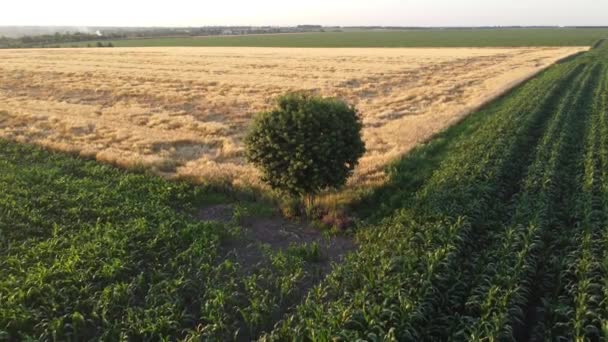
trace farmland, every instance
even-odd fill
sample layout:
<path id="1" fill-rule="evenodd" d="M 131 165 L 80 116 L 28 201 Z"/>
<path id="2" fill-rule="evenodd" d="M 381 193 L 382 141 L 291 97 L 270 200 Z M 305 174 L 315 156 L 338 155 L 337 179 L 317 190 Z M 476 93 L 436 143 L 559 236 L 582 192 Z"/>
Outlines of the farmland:
<path id="1" fill-rule="evenodd" d="M 330 260 L 324 249 L 328 241 L 321 236 L 299 243 L 283 235 L 280 240 L 293 241 L 282 249 L 273 248 L 273 242 L 260 239 L 259 230 L 251 233 L 241 222 L 253 214 L 265 216 L 272 215 L 258 203 L 241 204 L 228 213 L 228 221 L 202 215 L 200 209 L 227 202 L 229 198 L 208 188 L 196 187 L 183 183 L 168 182 L 148 174 L 129 173 L 96 163 L 0 140 L 0 277 L 0 340 L 88 340 L 92 339 L 119 340 L 174 338 L 224 340 L 229 339 L 246 340 L 272 328 L 271 322 L 302 296 L 302 291 L 322 275 Z M 278 232 L 284 230 L 288 223 L 271 228 Z M 262 219 L 258 224 L 271 225 L 275 221 Z M 290 234 L 301 232 L 287 229 Z"/>
<path id="2" fill-rule="evenodd" d="M 607 304 L 606 281 L 606 213 L 608 209 L 608 51 L 604 47 L 554 67 L 415 150 L 393 167 L 391 182 L 367 203 L 375 217 L 369 227 L 359 231 L 360 250 L 343 264 L 299 306 L 296 314 L 286 318 L 272 335 L 279 340 L 301 337 L 323 340 L 337 336 L 344 340 L 370 339 L 425 340 L 600 340 L 606 337 Z"/>
<path id="3" fill-rule="evenodd" d="M 0 50 L 0 137 L 16 141 L 32 143 L 129 168 L 148 168 L 163 176 L 201 182 L 226 183 L 235 186 L 260 186 L 256 170 L 244 162 L 242 140 L 254 113 L 269 108 L 274 97 L 288 90 L 305 90 L 345 99 L 359 109 L 364 123 L 364 139 L 368 150 L 350 183 L 353 187 L 386 181 L 384 170 L 388 164 L 437 132 L 461 119 L 470 112 L 560 59 L 588 48 L 567 47 L 563 48 L 405 49 L 285 49 L 263 48 L 143 48 L 32 50 Z"/>
<path id="4" fill-rule="evenodd" d="M 354 341 L 359 340 L 452 341 L 594 341 L 608 338 L 608 42 L 579 55 L 586 48 L 364 49 L 122 48 L 0 51 L 0 340 L 175 340 Z M 279 216 L 272 204 L 239 189 L 239 185 L 258 183 L 256 172 L 243 162 L 241 140 L 252 114 L 269 107 L 271 98 L 288 90 L 304 89 L 344 98 L 361 109 L 368 152 L 350 185 L 375 185 L 350 207 L 362 219 L 351 233 L 354 239 L 312 229 L 306 222 L 290 222 Z M 215 185 L 229 182 L 231 191 Z"/>
<path id="5" fill-rule="evenodd" d="M 590 46 L 600 39 L 608 37 L 608 28 L 586 28 L 582 29 L 568 28 L 552 28 L 500 29 L 476 29 L 446 29 L 382 30 L 348 30 L 344 32 L 305 33 L 297 34 L 277 34 L 234 36 L 194 37 L 173 37 L 142 39 L 112 40 L 113 45 L 119 47 L 228 47 L 255 47 L 348 48 L 371 47 L 377 48 L 414 47 L 516 47 L 543 46 L 551 47 L 560 46 Z M 67 43 L 63 47 L 96 45 L 96 41 L 89 42 Z"/>

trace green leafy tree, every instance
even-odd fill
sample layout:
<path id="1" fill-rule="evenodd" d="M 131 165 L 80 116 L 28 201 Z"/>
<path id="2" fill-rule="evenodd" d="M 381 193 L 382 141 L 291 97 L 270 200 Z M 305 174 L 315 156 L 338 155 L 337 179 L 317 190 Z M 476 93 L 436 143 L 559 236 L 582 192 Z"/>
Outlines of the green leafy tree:
<path id="1" fill-rule="evenodd" d="M 325 98 L 305 93 L 288 93 L 278 99 L 276 109 L 258 114 L 246 139 L 246 153 L 248 160 L 258 167 L 263 173 L 263 180 L 275 189 L 295 195 L 313 195 L 324 189 L 342 187 L 357 165 L 359 158 L 365 153 L 365 146 L 361 136 L 362 125 L 356 109 L 342 101 L 334 98 Z"/>

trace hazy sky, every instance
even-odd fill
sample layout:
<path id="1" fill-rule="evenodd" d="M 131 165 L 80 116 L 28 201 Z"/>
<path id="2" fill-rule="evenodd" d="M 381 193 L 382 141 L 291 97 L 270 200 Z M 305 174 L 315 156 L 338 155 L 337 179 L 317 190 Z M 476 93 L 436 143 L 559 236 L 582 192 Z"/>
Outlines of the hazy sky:
<path id="1" fill-rule="evenodd" d="M 0 25 L 130 26 L 194 26 L 217 25 L 286 25 L 309 24 L 334 25 L 439 26 L 524 25 L 608 25 L 608 0 L 395 0 L 213 0 L 147 0 L 0 0 Z"/>

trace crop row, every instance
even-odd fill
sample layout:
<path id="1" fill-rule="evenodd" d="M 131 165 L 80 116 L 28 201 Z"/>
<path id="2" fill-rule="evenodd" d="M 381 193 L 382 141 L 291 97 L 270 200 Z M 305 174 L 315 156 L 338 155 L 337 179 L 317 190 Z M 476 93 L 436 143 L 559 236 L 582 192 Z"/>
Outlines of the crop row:
<path id="1" fill-rule="evenodd" d="M 573 235 L 568 235 L 564 238 L 569 241 L 567 257 L 562 260 L 562 273 L 554 297 L 548 304 L 552 309 L 553 316 L 551 320 L 551 337 L 581 341 L 599 339 L 608 331 L 602 331 L 602 312 L 601 307 L 604 296 L 603 291 L 607 269 L 602 267 L 602 261 L 605 251 L 607 235 L 605 231 L 607 204 L 605 200 L 606 178 L 605 169 L 608 165 L 608 125 L 607 116 L 608 77 L 605 63 L 597 71 L 597 75 L 602 77 L 601 83 L 593 94 L 593 104 L 589 111 L 590 121 L 587 127 L 586 151 L 584 155 L 584 161 L 575 211 L 581 216 L 577 223 L 580 231 Z"/>
<path id="2" fill-rule="evenodd" d="M 278 252 L 262 247 L 260 264 L 247 271 L 230 250 L 244 236 L 236 223 L 224 224 L 198 221 L 189 214 L 200 204 L 221 196 L 208 189 L 166 181 L 150 175 L 129 173 L 88 161 L 0 140 L 0 285 L 0 340 L 110 340 L 209 339 L 220 340 L 253 337 L 272 327 L 272 321 L 300 296 L 299 290 L 319 272 L 300 247 Z"/>
<path id="3" fill-rule="evenodd" d="M 472 339 L 492 337 L 497 339 L 529 334 L 527 325 L 534 324 L 534 319 L 541 319 L 535 312 L 537 303 L 532 302 L 540 295 L 534 290 L 544 291 L 543 280 L 555 278 L 552 260 L 560 260 L 561 249 L 556 247 L 564 233 L 564 229 L 570 221 L 570 217 L 562 217 L 561 213 L 571 213 L 573 205 L 571 180 L 575 179 L 578 161 L 582 155 L 581 134 L 584 130 L 587 107 L 582 103 L 588 91 L 593 89 L 596 69 L 588 68 L 581 85 L 554 116 L 554 121 L 538 146 L 536 159 L 529 169 L 521 191 L 516 201 L 512 223 L 507 229 L 508 234 L 499 239 L 501 246 L 497 249 L 489 249 L 494 258 L 489 263 L 485 276 L 491 275 L 486 283 L 474 291 L 473 307 L 480 305 L 479 312 L 474 316 L 479 318 L 472 327 Z"/>
<path id="4" fill-rule="evenodd" d="M 602 194 L 596 189 L 591 200 L 585 201 L 584 172 L 600 173 L 608 132 L 600 124 L 606 120 L 606 49 L 599 47 L 593 51 L 556 65 L 535 79 L 441 135 L 433 142 L 416 150 L 397 166 L 395 170 L 408 170 L 408 162 L 418 166 L 427 158 L 433 163 L 422 166 L 426 173 L 413 182 L 399 174 L 390 188 L 403 193 L 389 194 L 380 210 L 390 216 L 360 232 L 361 250 L 342 265 L 301 304 L 295 313 L 281 322 L 269 337 L 276 339 L 329 339 L 336 336 L 344 340 L 366 339 L 429 340 L 520 340 L 564 337 L 559 331 L 575 331 L 576 337 L 591 332 L 590 324 L 599 329 L 604 316 L 590 320 L 585 317 L 585 296 L 593 296 L 594 306 L 607 305 L 600 287 L 583 285 L 589 292 L 567 300 L 562 299 L 573 287 L 563 284 L 580 258 L 582 268 L 576 281 L 591 277 L 582 258 L 585 240 L 595 254 L 596 284 L 603 281 L 606 232 L 585 238 L 589 213 L 606 210 L 597 207 Z M 577 304 L 566 307 L 557 298 Z M 565 311 L 566 323 L 561 323 L 560 312 Z M 444 151 L 434 150 L 440 142 Z"/>

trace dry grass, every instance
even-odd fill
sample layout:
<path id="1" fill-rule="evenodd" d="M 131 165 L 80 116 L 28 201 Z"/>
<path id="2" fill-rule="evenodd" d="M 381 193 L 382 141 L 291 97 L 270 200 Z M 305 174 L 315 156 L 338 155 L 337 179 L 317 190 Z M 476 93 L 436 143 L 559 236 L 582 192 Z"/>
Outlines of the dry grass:
<path id="1" fill-rule="evenodd" d="M 226 182 L 237 185 L 259 185 L 256 170 L 244 162 L 242 140 L 253 113 L 269 108 L 273 98 L 287 90 L 311 90 L 322 94 L 340 97 L 359 107 L 365 126 L 364 137 L 368 151 L 351 181 L 351 186 L 382 182 L 385 165 L 484 103 L 561 58 L 586 49 L 569 47 L 565 48 L 459 49 L 298 49 L 276 48 L 150 48 L 11 50 L 0 51 L 0 137 L 38 144 L 60 150 L 69 151 L 126 167 L 148 167 L 165 176 Z"/>

